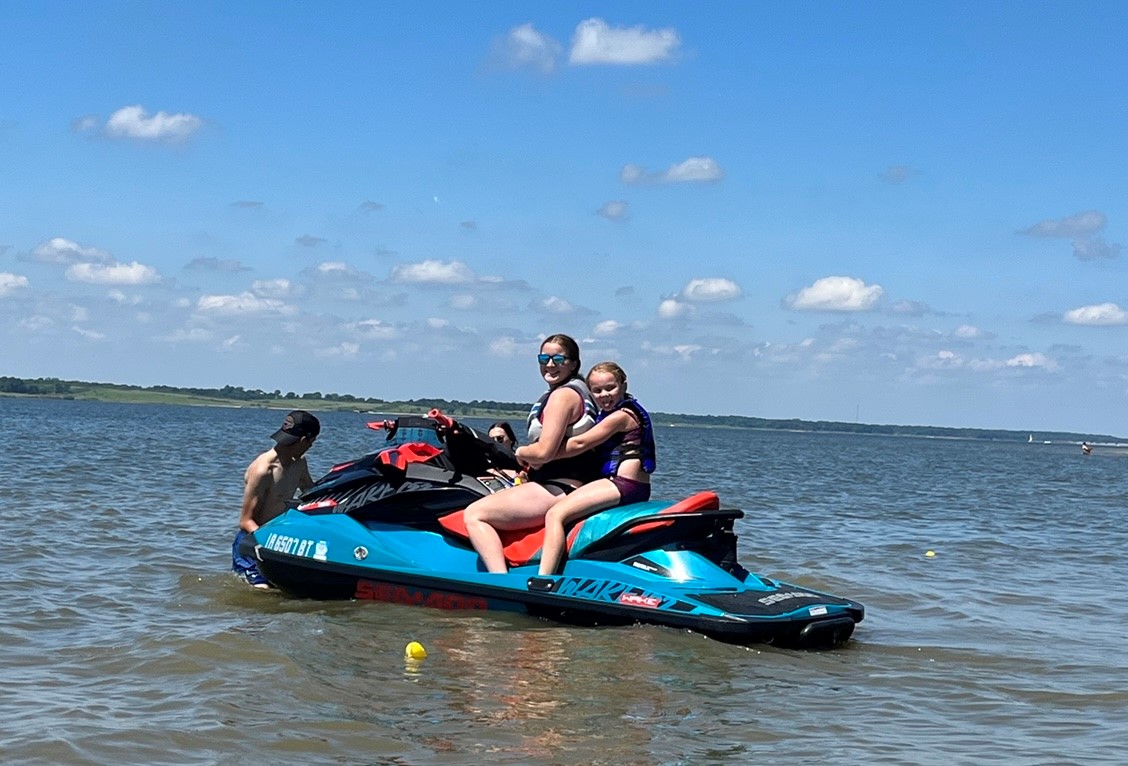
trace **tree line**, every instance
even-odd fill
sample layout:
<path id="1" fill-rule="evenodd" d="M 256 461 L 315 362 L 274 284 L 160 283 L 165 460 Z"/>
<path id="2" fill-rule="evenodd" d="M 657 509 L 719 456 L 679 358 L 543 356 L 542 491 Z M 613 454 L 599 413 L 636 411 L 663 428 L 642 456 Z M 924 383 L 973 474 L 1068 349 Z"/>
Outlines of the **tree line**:
<path id="1" fill-rule="evenodd" d="M 96 398 L 98 390 L 135 391 L 197 397 L 202 399 L 266 404 L 283 402 L 304 403 L 314 402 L 348 404 L 392 412 L 414 411 L 420 413 L 436 407 L 451 415 L 463 416 L 518 413 L 527 411 L 530 403 L 475 399 L 467 402 L 437 398 L 425 398 L 391 401 L 375 397 L 359 397 L 349 394 L 313 392 L 298 393 L 279 389 L 268 391 L 227 385 L 220 388 L 204 388 L 96 383 L 48 378 L 26 379 L 0 375 L 0 395 L 9 394 L 66 398 L 83 397 Z M 701 415 L 652 412 L 653 421 L 662 425 L 744 428 L 813 432 L 870 434 L 1026 442 L 1032 435 L 1027 431 L 927 426 L 867 424 L 836 421 L 810 421 L 798 419 L 773 419 L 734 415 Z M 1120 438 L 1107 435 L 1064 432 L 1040 432 L 1036 440 L 1108 442 L 1121 442 Z"/>
<path id="2" fill-rule="evenodd" d="M 164 385 L 144 386 L 44 378 L 26 379 L 0 375 L 0 394 L 11 394 L 60 397 L 90 395 L 93 389 L 104 389 L 120 391 L 139 391 L 192 396 L 201 398 L 253 402 L 272 402 L 281 400 L 338 402 L 376 405 L 405 404 L 424 409 L 437 408 L 449 409 L 453 406 L 461 408 L 509 412 L 527 410 L 530 403 L 523 403 L 476 399 L 466 402 L 436 398 L 425 398 L 391 401 L 376 397 L 360 397 L 349 394 L 313 392 L 298 393 L 293 391 L 284 392 L 280 389 L 269 391 L 226 385 L 220 388 L 177 387 Z"/>

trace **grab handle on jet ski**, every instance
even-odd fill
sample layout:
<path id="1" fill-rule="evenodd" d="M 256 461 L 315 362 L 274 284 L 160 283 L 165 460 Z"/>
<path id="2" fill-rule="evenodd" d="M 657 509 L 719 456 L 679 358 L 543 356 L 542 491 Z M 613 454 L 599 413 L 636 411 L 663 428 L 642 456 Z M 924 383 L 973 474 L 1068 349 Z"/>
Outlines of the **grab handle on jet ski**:
<path id="1" fill-rule="evenodd" d="M 432 408 L 428 413 L 428 418 L 432 419 L 440 426 L 446 428 L 450 428 L 454 425 L 455 421 L 436 408 Z"/>

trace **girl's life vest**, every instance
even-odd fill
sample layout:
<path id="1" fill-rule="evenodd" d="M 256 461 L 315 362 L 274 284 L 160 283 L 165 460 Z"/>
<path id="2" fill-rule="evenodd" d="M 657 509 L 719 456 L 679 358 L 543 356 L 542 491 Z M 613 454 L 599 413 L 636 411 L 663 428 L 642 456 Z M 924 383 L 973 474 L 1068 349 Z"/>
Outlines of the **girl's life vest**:
<path id="1" fill-rule="evenodd" d="M 611 411 L 600 412 L 596 422 L 601 421 L 618 410 L 627 409 L 635 415 L 639 425 L 631 430 L 615 434 L 596 448 L 603 462 L 601 472 L 603 476 L 608 477 L 616 475 L 619 465 L 627 459 L 640 459 L 643 471 L 647 473 L 653 473 L 656 467 L 656 447 L 651 419 L 648 413 L 632 395 L 628 393 Z"/>

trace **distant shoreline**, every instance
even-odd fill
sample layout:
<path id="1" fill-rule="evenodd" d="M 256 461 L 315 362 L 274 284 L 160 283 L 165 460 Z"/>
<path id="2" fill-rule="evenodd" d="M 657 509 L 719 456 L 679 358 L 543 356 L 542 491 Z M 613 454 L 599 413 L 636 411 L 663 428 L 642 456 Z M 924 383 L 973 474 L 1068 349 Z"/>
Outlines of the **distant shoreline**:
<path id="1" fill-rule="evenodd" d="M 218 389 L 183 388 L 168 386 L 141 387 L 132 385 L 62 380 L 53 378 L 24 379 L 0 376 L 0 397 L 11 397 L 148 404 L 274 409 L 305 409 L 321 411 L 347 411 L 389 415 L 398 414 L 423 414 L 436 407 L 453 418 L 470 417 L 488 419 L 525 419 L 529 403 L 474 400 L 469 402 L 432 398 L 390 401 L 339 394 L 266 392 L 229 386 Z M 1128 439 L 1105 434 L 1062 432 L 871 424 L 791 419 L 772 419 L 735 415 L 703 415 L 651 412 L 652 420 L 658 425 L 824 433 L 912 436 L 916 437 L 1016 442 L 1089 443 L 1105 446 L 1126 445 Z"/>

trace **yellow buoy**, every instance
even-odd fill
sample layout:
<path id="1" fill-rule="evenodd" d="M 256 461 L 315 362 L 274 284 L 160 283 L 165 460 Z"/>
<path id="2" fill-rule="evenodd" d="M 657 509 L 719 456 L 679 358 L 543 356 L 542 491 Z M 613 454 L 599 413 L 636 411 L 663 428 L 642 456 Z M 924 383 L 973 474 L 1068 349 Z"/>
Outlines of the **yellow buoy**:
<path id="1" fill-rule="evenodd" d="M 927 550 L 924 555 L 927 557 L 932 558 L 930 557 L 935 557 L 936 555 L 935 551 L 931 550 Z"/>
<path id="2" fill-rule="evenodd" d="M 418 641 L 410 641 L 405 648 L 405 659 L 421 660 L 426 658 L 427 653 L 424 647 Z"/>

